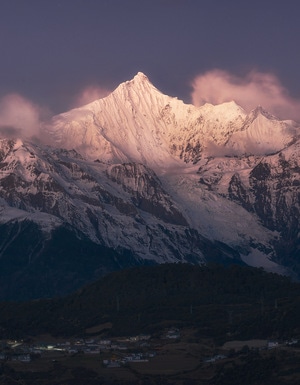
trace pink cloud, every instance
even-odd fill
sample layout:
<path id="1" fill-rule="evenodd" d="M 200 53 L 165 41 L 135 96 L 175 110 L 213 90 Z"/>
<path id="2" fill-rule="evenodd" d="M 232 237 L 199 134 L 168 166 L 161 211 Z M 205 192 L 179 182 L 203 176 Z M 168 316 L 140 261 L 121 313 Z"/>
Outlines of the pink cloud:
<path id="1" fill-rule="evenodd" d="M 273 114 L 283 119 L 289 119 L 300 120 L 300 100 L 290 96 L 288 90 L 283 86 L 278 78 L 274 74 L 255 71 L 251 71 L 243 78 L 232 74 L 223 70 L 214 69 L 196 77 L 192 83 L 193 90 L 191 96 L 193 105 L 200 106 L 207 102 L 214 104 L 218 104 L 234 100 L 238 104 L 244 108 L 248 112 L 256 107 L 260 105 Z"/>
<path id="2" fill-rule="evenodd" d="M 80 107 L 84 105 L 94 101 L 105 97 L 112 92 L 111 91 L 111 90 L 97 86 L 91 85 L 85 88 L 81 91 L 80 91 L 78 95 L 75 96 L 73 104 L 73 107 Z"/>
<path id="3" fill-rule="evenodd" d="M 0 99 L 0 125 L 2 134 L 11 132 L 13 136 L 17 133 L 20 137 L 29 137 L 38 136 L 40 128 L 40 120 L 48 114 L 45 108 L 41 108 L 29 100 L 18 94 L 12 93 L 14 94 L 9 94 Z"/>

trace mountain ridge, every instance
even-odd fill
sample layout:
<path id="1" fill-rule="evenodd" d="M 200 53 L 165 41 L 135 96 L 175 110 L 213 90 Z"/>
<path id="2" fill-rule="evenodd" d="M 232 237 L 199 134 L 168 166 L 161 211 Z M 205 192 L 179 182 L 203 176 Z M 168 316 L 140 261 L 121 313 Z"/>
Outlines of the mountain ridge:
<path id="1" fill-rule="evenodd" d="M 181 101 L 163 94 L 155 88 L 144 73 L 139 72 L 132 80 L 122 83 L 107 97 L 95 101 L 85 106 L 54 117 L 49 130 L 50 134 L 57 138 L 57 144 L 77 149 L 89 157 L 96 157 L 101 154 L 102 159 L 111 162 L 141 162 L 158 169 L 161 163 L 170 163 L 170 167 L 177 166 L 184 162 L 196 164 L 202 159 L 211 155 L 209 149 L 210 144 L 217 146 L 219 151 L 240 155 L 253 153 L 254 148 L 260 154 L 270 153 L 280 151 L 299 135 L 299 128 L 289 121 L 280 121 L 259 107 L 248 114 L 233 101 L 219 105 L 206 104 L 200 107 L 185 104 Z M 269 142 L 267 148 L 259 148 L 260 141 Z M 250 132 L 245 138 L 241 131 Z M 277 135 L 269 135 L 274 129 Z M 238 141 L 242 141 L 244 147 L 239 146 Z M 85 150 L 83 146 L 88 146 L 88 154 Z M 153 160 L 154 152 L 158 161 Z M 256 121 L 266 119 L 262 122 Z"/>

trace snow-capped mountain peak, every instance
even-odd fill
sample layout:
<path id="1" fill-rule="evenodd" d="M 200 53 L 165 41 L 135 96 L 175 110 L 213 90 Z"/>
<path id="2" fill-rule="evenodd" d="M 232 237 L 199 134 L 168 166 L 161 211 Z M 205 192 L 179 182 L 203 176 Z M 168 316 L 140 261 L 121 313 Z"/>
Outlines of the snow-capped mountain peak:
<path id="1" fill-rule="evenodd" d="M 152 85 L 153 86 L 148 77 L 142 72 L 138 72 L 133 78 L 134 79 L 125 82 L 125 84 L 135 84 L 139 83 L 144 84 L 148 83 Z"/>
<path id="2" fill-rule="evenodd" d="M 47 272 L 43 279 L 58 274 L 61 254 L 71 272 L 75 263 L 80 262 L 76 276 L 82 284 L 82 266 L 90 267 L 87 280 L 114 269 L 140 263 L 183 262 L 204 263 L 208 261 L 231 261 L 264 267 L 269 270 L 283 272 L 291 266 L 300 277 L 299 260 L 299 158 L 299 128 L 293 121 L 281 121 L 269 114 L 260 106 L 248 114 L 233 101 L 218 105 L 206 104 L 200 107 L 186 104 L 176 98 L 161 93 L 141 71 L 133 79 L 121 84 L 108 96 L 54 117 L 44 129 L 53 146 L 46 146 L 9 138 L 0 140 L 0 270 L 4 271 L 5 263 L 16 260 L 27 272 Z M 62 274 L 60 284 L 65 284 L 67 275 L 73 283 L 73 274 Z"/>
<path id="3" fill-rule="evenodd" d="M 247 115 L 245 111 L 233 101 L 218 105 L 206 104 L 200 107 L 185 104 L 176 98 L 165 95 L 156 88 L 142 72 L 138 72 L 134 78 L 121 84 L 107 97 L 95 101 L 85 106 L 54 117 L 48 128 L 48 132 L 59 146 L 76 149 L 86 156 L 92 159 L 100 158 L 108 163 L 121 162 L 136 162 L 143 163 L 158 170 L 163 165 L 164 170 L 169 168 L 180 167 L 187 163 L 195 164 L 211 155 L 211 147 L 216 152 L 232 154 L 254 154 L 263 153 L 266 148 L 269 153 L 282 149 L 291 142 L 297 133 L 290 123 L 280 121 L 259 107 Z"/>
<path id="4" fill-rule="evenodd" d="M 131 80 L 121 83 L 112 93 L 115 97 L 119 99 L 123 98 L 123 100 L 128 99 L 132 101 L 138 102 L 139 99 L 143 97 L 147 98 L 151 94 L 161 94 L 161 92 L 152 84 L 147 76 L 141 72 L 138 72 Z"/>

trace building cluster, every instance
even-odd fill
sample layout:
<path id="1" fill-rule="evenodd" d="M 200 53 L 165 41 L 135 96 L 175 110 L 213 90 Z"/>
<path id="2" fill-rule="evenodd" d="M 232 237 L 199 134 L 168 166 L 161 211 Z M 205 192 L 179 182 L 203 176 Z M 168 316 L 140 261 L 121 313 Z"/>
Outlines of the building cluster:
<path id="1" fill-rule="evenodd" d="M 149 351 L 150 345 L 148 341 L 151 336 L 149 335 L 137 335 L 139 336 L 128 337 L 120 339 L 79 339 L 72 341 L 66 341 L 58 343 L 49 343 L 45 342 L 33 343 L 24 342 L 23 340 L 18 341 L 14 340 L 6 340 L 0 341 L 0 361 L 11 361 L 30 362 L 35 359 L 52 352 L 52 353 L 75 354 L 97 354 L 104 353 L 111 354 L 113 358 L 116 354 L 122 357 L 120 360 L 122 364 L 130 361 L 133 362 L 144 362 L 156 354 L 153 352 Z M 112 361 L 117 361 L 112 358 L 111 360 L 104 360 L 103 364 L 107 366 L 114 365 Z M 143 349 L 144 353 L 127 353 L 127 351 L 135 351 L 140 348 Z"/>
<path id="2" fill-rule="evenodd" d="M 181 338 L 180 330 L 172 328 L 164 331 L 159 337 L 155 338 L 150 335 L 140 335 L 121 338 L 105 339 L 96 338 L 82 339 L 52 343 L 48 343 L 42 342 L 34 343 L 12 340 L 6 340 L 0 341 L 0 361 L 17 361 L 27 363 L 44 356 L 48 354 L 52 357 L 61 355 L 92 354 L 100 356 L 103 366 L 111 368 L 118 367 L 137 362 L 147 362 L 156 355 L 166 340 L 177 341 Z M 246 346 L 247 350 L 256 349 L 272 349 L 284 346 L 293 346 L 299 344 L 299 339 L 293 338 L 283 342 L 271 341 L 252 340 L 250 346 L 241 344 L 250 341 L 233 341 L 235 344 L 235 352 L 244 351 Z M 222 352 L 209 357 L 204 358 L 202 362 L 213 363 L 227 358 L 226 350 L 230 349 L 230 346 L 223 348 Z"/>

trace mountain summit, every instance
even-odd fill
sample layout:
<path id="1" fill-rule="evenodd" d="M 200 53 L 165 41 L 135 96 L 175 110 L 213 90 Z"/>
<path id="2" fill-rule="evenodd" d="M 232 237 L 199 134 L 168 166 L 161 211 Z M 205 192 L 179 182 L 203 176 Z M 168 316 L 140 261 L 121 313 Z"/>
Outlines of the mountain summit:
<path id="1" fill-rule="evenodd" d="M 297 131 L 291 122 L 281 121 L 265 113 L 259 108 L 247 115 L 243 109 L 233 102 L 216 105 L 206 104 L 200 107 L 185 104 L 180 100 L 165 95 L 152 85 L 147 76 L 140 72 L 131 80 L 122 83 L 109 96 L 63 114 L 54 117 L 47 129 L 58 146 L 75 149 L 87 157 L 94 159 L 100 158 L 108 163 L 121 162 L 140 162 L 156 169 L 165 168 L 181 167 L 187 164 L 196 164 L 212 155 L 212 148 L 222 154 L 235 155 L 267 154 L 282 150 L 295 139 Z"/>
<path id="2" fill-rule="evenodd" d="M 52 147 L 5 137 L 0 140 L 0 225 L 1 229 L 0 250 L 0 298 L 32 298 L 57 295 L 69 292 L 111 271 L 139 264 L 178 262 L 202 264 L 208 262 L 235 263 L 261 266 L 270 271 L 300 276 L 299 207 L 299 164 L 300 154 L 299 127 L 291 121 L 281 121 L 259 107 L 248 114 L 233 101 L 219 105 L 206 104 L 200 107 L 185 104 L 176 98 L 165 95 L 155 88 L 144 74 L 139 72 L 132 80 L 122 83 L 108 96 L 81 107 L 56 116 L 43 128 L 46 137 L 51 139 Z"/>

